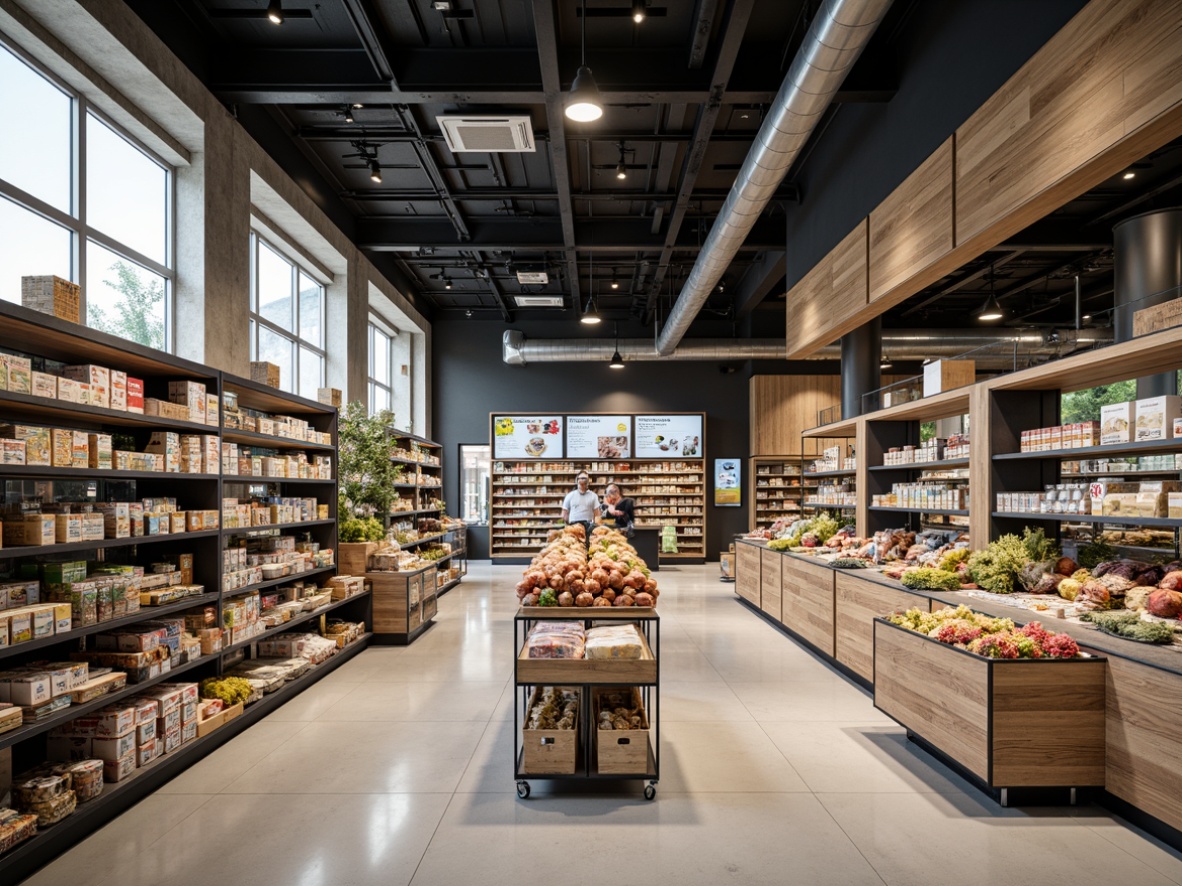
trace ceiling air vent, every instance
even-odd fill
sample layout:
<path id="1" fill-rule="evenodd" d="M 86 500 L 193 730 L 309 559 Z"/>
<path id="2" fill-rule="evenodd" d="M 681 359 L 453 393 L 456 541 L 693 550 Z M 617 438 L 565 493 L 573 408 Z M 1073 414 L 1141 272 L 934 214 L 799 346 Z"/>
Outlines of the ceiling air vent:
<path id="1" fill-rule="evenodd" d="M 516 306 L 524 308 L 529 307 L 533 308 L 538 307 L 564 307 L 564 300 L 562 296 L 522 296 L 513 296 Z"/>
<path id="2" fill-rule="evenodd" d="M 519 284 L 524 285 L 545 285 L 549 283 L 549 278 L 548 274 L 544 269 L 528 268 L 515 269 L 516 278 Z"/>
<path id="3" fill-rule="evenodd" d="M 470 152 L 532 152 L 536 150 L 530 116 L 438 116 L 436 120 L 440 126 L 448 146 L 453 153 Z"/>

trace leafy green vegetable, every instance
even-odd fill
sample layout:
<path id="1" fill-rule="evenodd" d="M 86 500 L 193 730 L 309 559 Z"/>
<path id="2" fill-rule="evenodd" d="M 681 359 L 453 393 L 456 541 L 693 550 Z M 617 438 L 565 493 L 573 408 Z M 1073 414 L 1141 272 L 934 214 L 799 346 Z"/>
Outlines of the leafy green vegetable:
<path id="1" fill-rule="evenodd" d="M 770 550 L 781 551 L 787 550 L 795 545 L 791 545 L 792 538 L 785 538 L 783 539 L 774 539 L 768 542 L 768 547 Z"/>
<path id="2" fill-rule="evenodd" d="M 948 551 L 942 555 L 938 563 L 938 568 L 944 571 L 950 572 L 954 572 L 957 566 L 961 563 L 967 562 L 973 552 L 969 547 L 958 548 Z"/>
<path id="3" fill-rule="evenodd" d="M 1094 611 L 1081 614 L 1081 620 L 1095 624 L 1102 631 L 1116 636 L 1141 642 L 1166 644 L 1173 642 L 1174 630 L 1170 624 L 1142 620 L 1136 612 L 1120 611 Z"/>
<path id="4" fill-rule="evenodd" d="M 959 591 L 961 586 L 959 579 L 954 573 L 932 568 L 925 567 L 904 572 L 900 580 L 905 587 L 916 589 Z"/>
<path id="5" fill-rule="evenodd" d="M 548 588 L 543 590 L 539 596 L 538 603 L 539 606 L 557 606 L 558 602 L 556 592 L 552 589 Z"/>
<path id="6" fill-rule="evenodd" d="M 816 535 L 821 544 L 825 544 L 831 537 L 837 533 L 840 528 L 839 522 L 824 511 L 811 520 L 810 531 Z"/>
<path id="7" fill-rule="evenodd" d="M 385 531 L 380 521 L 372 516 L 367 518 L 350 518 L 343 521 L 339 526 L 339 541 L 345 543 L 351 543 L 373 541 L 381 541 L 385 536 Z"/>
<path id="8" fill-rule="evenodd" d="M 995 593 L 1008 594 L 1013 592 L 1016 575 L 1029 560 L 1028 551 L 1023 541 L 1013 534 L 1007 534 L 990 543 L 984 550 L 974 553 L 968 561 L 969 574 L 975 583 L 985 590 Z"/>
<path id="9" fill-rule="evenodd" d="M 1089 570 L 1094 569 L 1099 563 L 1116 559 L 1119 554 L 1115 548 L 1102 542 L 1096 542 L 1079 546 L 1077 561 L 1082 568 Z"/>
<path id="10" fill-rule="evenodd" d="M 1047 538 L 1042 527 L 1032 530 L 1028 526 L 1023 530 L 1022 542 L 1026 549 L 1029 561 L 1044 561 L 1057 559 L 1060 552 L 1058 547 L 1053 540 Z"/>
<path id="11" fill-rule="evenodd" d="M 200 696 L 209 699 L 221 699 L 228 707 L 247 701 L 254 691 L 250 682 L 244 678 L 227 676 L 219 678 L 213 677 L 203 680 L 200 686 Z"/>
<path id="12" fill-rule="evenodd" d="M 830 565 L 836 568 L 850 569 L 851 568 L 855 569 L 866 568 L 870 565 L 867 561 L 859 558 L 849 557 L 837 557 L 830 562 Z"/>

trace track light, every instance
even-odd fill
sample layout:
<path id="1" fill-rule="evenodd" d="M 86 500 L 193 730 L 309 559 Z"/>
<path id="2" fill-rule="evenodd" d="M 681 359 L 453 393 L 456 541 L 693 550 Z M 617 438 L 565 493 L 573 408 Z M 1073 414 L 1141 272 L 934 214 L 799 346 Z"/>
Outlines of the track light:
<path id="1" fill-rule="evenodd" d="M 582 1 L 581 32 L 581 63 L 576 73 L 565 107 L 565 115 L 570 119 L 577 122 L 592 122 L 599 119 L 603 114 L 603 107 L 599 91 L 591 70 L 586 64 L 586 0 Z"/>
<path id="2" fill-rule="evenodd" d="M 627 176 L 626 168 L 622 156 L 616 167 L 616 178 L 619 180 L 625 180 Z"/>
<path id="3" fill-rule="evenodd" d="M 643 22 L 646 16 L 646 4 L 645 0 L 633 0 L 631 13 L 633 21 L 637 24 Z"/>
<path id="4" fill-rule="evenodd" d="M 620 285 L 618 280 L 613 279 L 610 284 L 610 288 L 613 290 L 618 290 Z"/>
<path id="5" fill-rule="evenodd" d="M 443 277 L 445 291 L 446 290 L 452 290 L 452 281 L 446 276 Z"/>
<path id="6" fill-rule="evenodd" d="M 883 352 L 880 362 L 880 370 L 887 370 L 892 368 L 893 364 L 891 360 L 887 354 Z"/>
<path id="7" fill-rule="evenodd" d="M 381 167 L 376 157 L 370 160 L 369 165 L 371 176 L 371 180 L 376 183 L 382 183 Z"/>
<path id="8" fill-rule="evenodd" d="M 353 112 L 353 106 L 347 103 L 344 107 L 342 115 L 346 124 L 353 124 L 355 120 Z"/>
<path id="9" fill-rule="evenodd" d="M 284 17 L 281 0 L 270 0 L 266 13 L 267 17 L 273 24 L 280 25 L 284 23 Z"/>

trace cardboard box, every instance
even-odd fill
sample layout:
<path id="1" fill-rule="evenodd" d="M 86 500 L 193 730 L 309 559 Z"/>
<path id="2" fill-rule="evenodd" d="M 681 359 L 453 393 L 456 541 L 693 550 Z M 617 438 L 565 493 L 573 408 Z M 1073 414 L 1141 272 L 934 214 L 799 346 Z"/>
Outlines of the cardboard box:
<path id="1" fill-rule="evenodd" d="M 110 370 L 106 367 L 89 364 L 64 367 L 64 375 L 68 378 L 90 386 L 90 405 L 101 408 L 110 408 Z"/>
<path id="2" fill-rule="evenodd" d="M 146 766 L 159 756 L 159 749 L 157 739 L 153 737 L 143 742 L 138 744 L 135 753 L 138 768 Z"/>
<path id="3" fill-rule="evenodd" d="M 23 673 L 12 676 L 5 684 L 0 684 L 0 692 L 3 696 L 0 700 L 23 706 L 31 706 L 46 703 L 54 697 L 52 691 L 52 679 L 49 673 L 40 671 Z"/>
<path id="4" fill-rule="evenodd" d="M 88 468 L 90 459 L 89 454 L 89 435 L 86 431 L 73 430 L 72 435 L 71 458 L 71 467 L 83 469 Z"/>
<path id="5" fill-rule="evenodd" d="M 136 725 L 136 709 L 134 705 L 125 702 L 100 709 L 95 715 L 96 720 L 95 737 L 104 738 L 122 737 L 133 731 Z"/>
<path id="6" fill-rule="evenodd" d="M 31 375 L 32 391 L 32 395 L 47 399 L 57 399 L 57 377 L 51 374 L 36 371 L 32 371 Z"/>
<path id="7" fill-rule="evenodd" d="M 934 361 L 924 366 L 923 396 L 927 397 L 949 390 L 973 384 L 976 379 L 975 360 L 951 360 L 943 359 Z"/>
<path id="8" fill-rule="evenodd" d="M 1182 325 L 1182 298 L 1177 298 L 1134 311 L 1133 318 L 1133 333 L 1134 337 Z"/>
<path id="9" fill-rule="evenodd" d="M 1135 424 L 1135 401 L 1121 403 L 1101 406 L 1101 420 L 1100 441 L 1101 445 L 1130 442 Z"/>
<path id="10" fill-rule="evenodd" d="M 126 411 L 132 413 L 143 414 L 145 410 L 145 404 L 144 383 L 142 379 L 126 376 Z"/>
<path id="11" fill-rule="evenodd" d="M 205 384 L 187 380 L 169 381 L 169 400 L 173 403 L 187 407 L 189 421 L 204 424 L 206 420 L 207 397 Z"/>
<path id="12" fill-rule="evenodd" d="M 338 408 L 342 405 L 342 393 L 340 389 L 332 388 L 318 388 L 317 395 L 318 402 Z"/>
<path id="13" fill-rule="evenodd" d="M 1135 441 L 1170 439 L 1175 421 L 1182 420 L 1182 396 L 1159 396 L 1135 401 Z"/>
<path id="14" fill-rule="evenodd" d="M 82 527 L 83 523 L 81 514 L 56 514 L 55 519 L 55 543 L 73 543 L 82 541 Z"/>
<path id="15" fill-rule="evenodd" d="M 92 742 L 92 752 L 95 758 L 110 762 L 116 762 L 130 753 L 134 753 L 136 749 L 136 736 L 133 728 L 123 735 L 118 737 L 95 737 Z"/>
<path id="16" fill-rule="evenodd" d="M 1167 494 L 1167 516 L 1172 519 L 1182 519 L 1182 492 L 1172 492 Z"/>
<path id="17" fill-rule="evenodd" d="M 164 471 L 175 473 L 180 472 L 180 449 L 179 434 L 175 432 L 163 431 L 155 431 L 145 449 L 147 453 L 162 455 L 164 459 Z"/>
<path id="18" fill-rule="evenodd" d="M 75 323 L 80 323 L 80 285 L 54 275 L 35 275 L 21 277 L 21 303 L 25 307 Z"/>
<path id="19" fill-rule="evenodd" d="M 128 754 L 115 761 L 104 761 L 104 781 L 111 783 L 116 783 L 132 775 L 136 769 L 136 756 L 134 747 Z"/>
<path id="20" fill-rule="evenodd" d="M 5 366 L 5 387 L 9 392 L 32 395 L 31 358 L 8 354 L 4 354 L 3 359 Z"/>
<path id="21" fill-rule="evenodd" d="M 116 411 L 127 411 L 127 373 L 121 370 L 110 369 L 110 408 Z"/>
<path id="22" fill-rule="evenodd" d="M 24 465 L 26 462 L 26 441 L 22 440 L 0 439 L 0 464 L 13 465 Z"/>
<path id="23" fill-rule="evenodd" d="M 53 514 L 30 514 L 23 517 L 8 517 L 3 524 L 2 536 L 4 545 L 51 545 L 55 543 L 56 531 L 56 522 Z"/>
<path id="24" fill-rule="evenodd" d="M 25 463 L 29 465 L 48 466 L 52 464 L 52 437 L 49 428 L 45 427 L 17 424 L 0 424 L 0 437 L 8 440 L 21 441 L 25 444 Z"/>
<path id="25" fill-rule="evenodd" d="M 82 404 L 83 400 L 82 389 L 81 383 L 75 379 L 60 377 L 57 380 L 57 399 L 66 402 L 77 404 Z"/>
<path id="26" fill-rule="evenodd" d="M 250 365 L 252 380 L 274 388 L 278 388 L 281 382 L 280 377 L 280 367 L 275 364 L 263 361 L 252 361 Z"/>

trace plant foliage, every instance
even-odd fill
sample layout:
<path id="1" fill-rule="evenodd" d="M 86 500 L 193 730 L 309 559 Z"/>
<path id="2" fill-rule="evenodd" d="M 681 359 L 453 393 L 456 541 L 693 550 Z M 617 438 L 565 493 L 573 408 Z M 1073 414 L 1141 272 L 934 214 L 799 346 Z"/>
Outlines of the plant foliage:
<path id="1" fill-rule="evenodd" d="M 387 409 L 370 416 L 361 402 L 353 401 L 341 411 L 339 423 L 339 476 L 340 488 L 339 517 L 379 517 L 387 513 L 398 494 L 393 484 L 398 483 L 404 466 L 392 462 L 393 441 L 388 431 L 393 428 L 394 414 Z"/>

